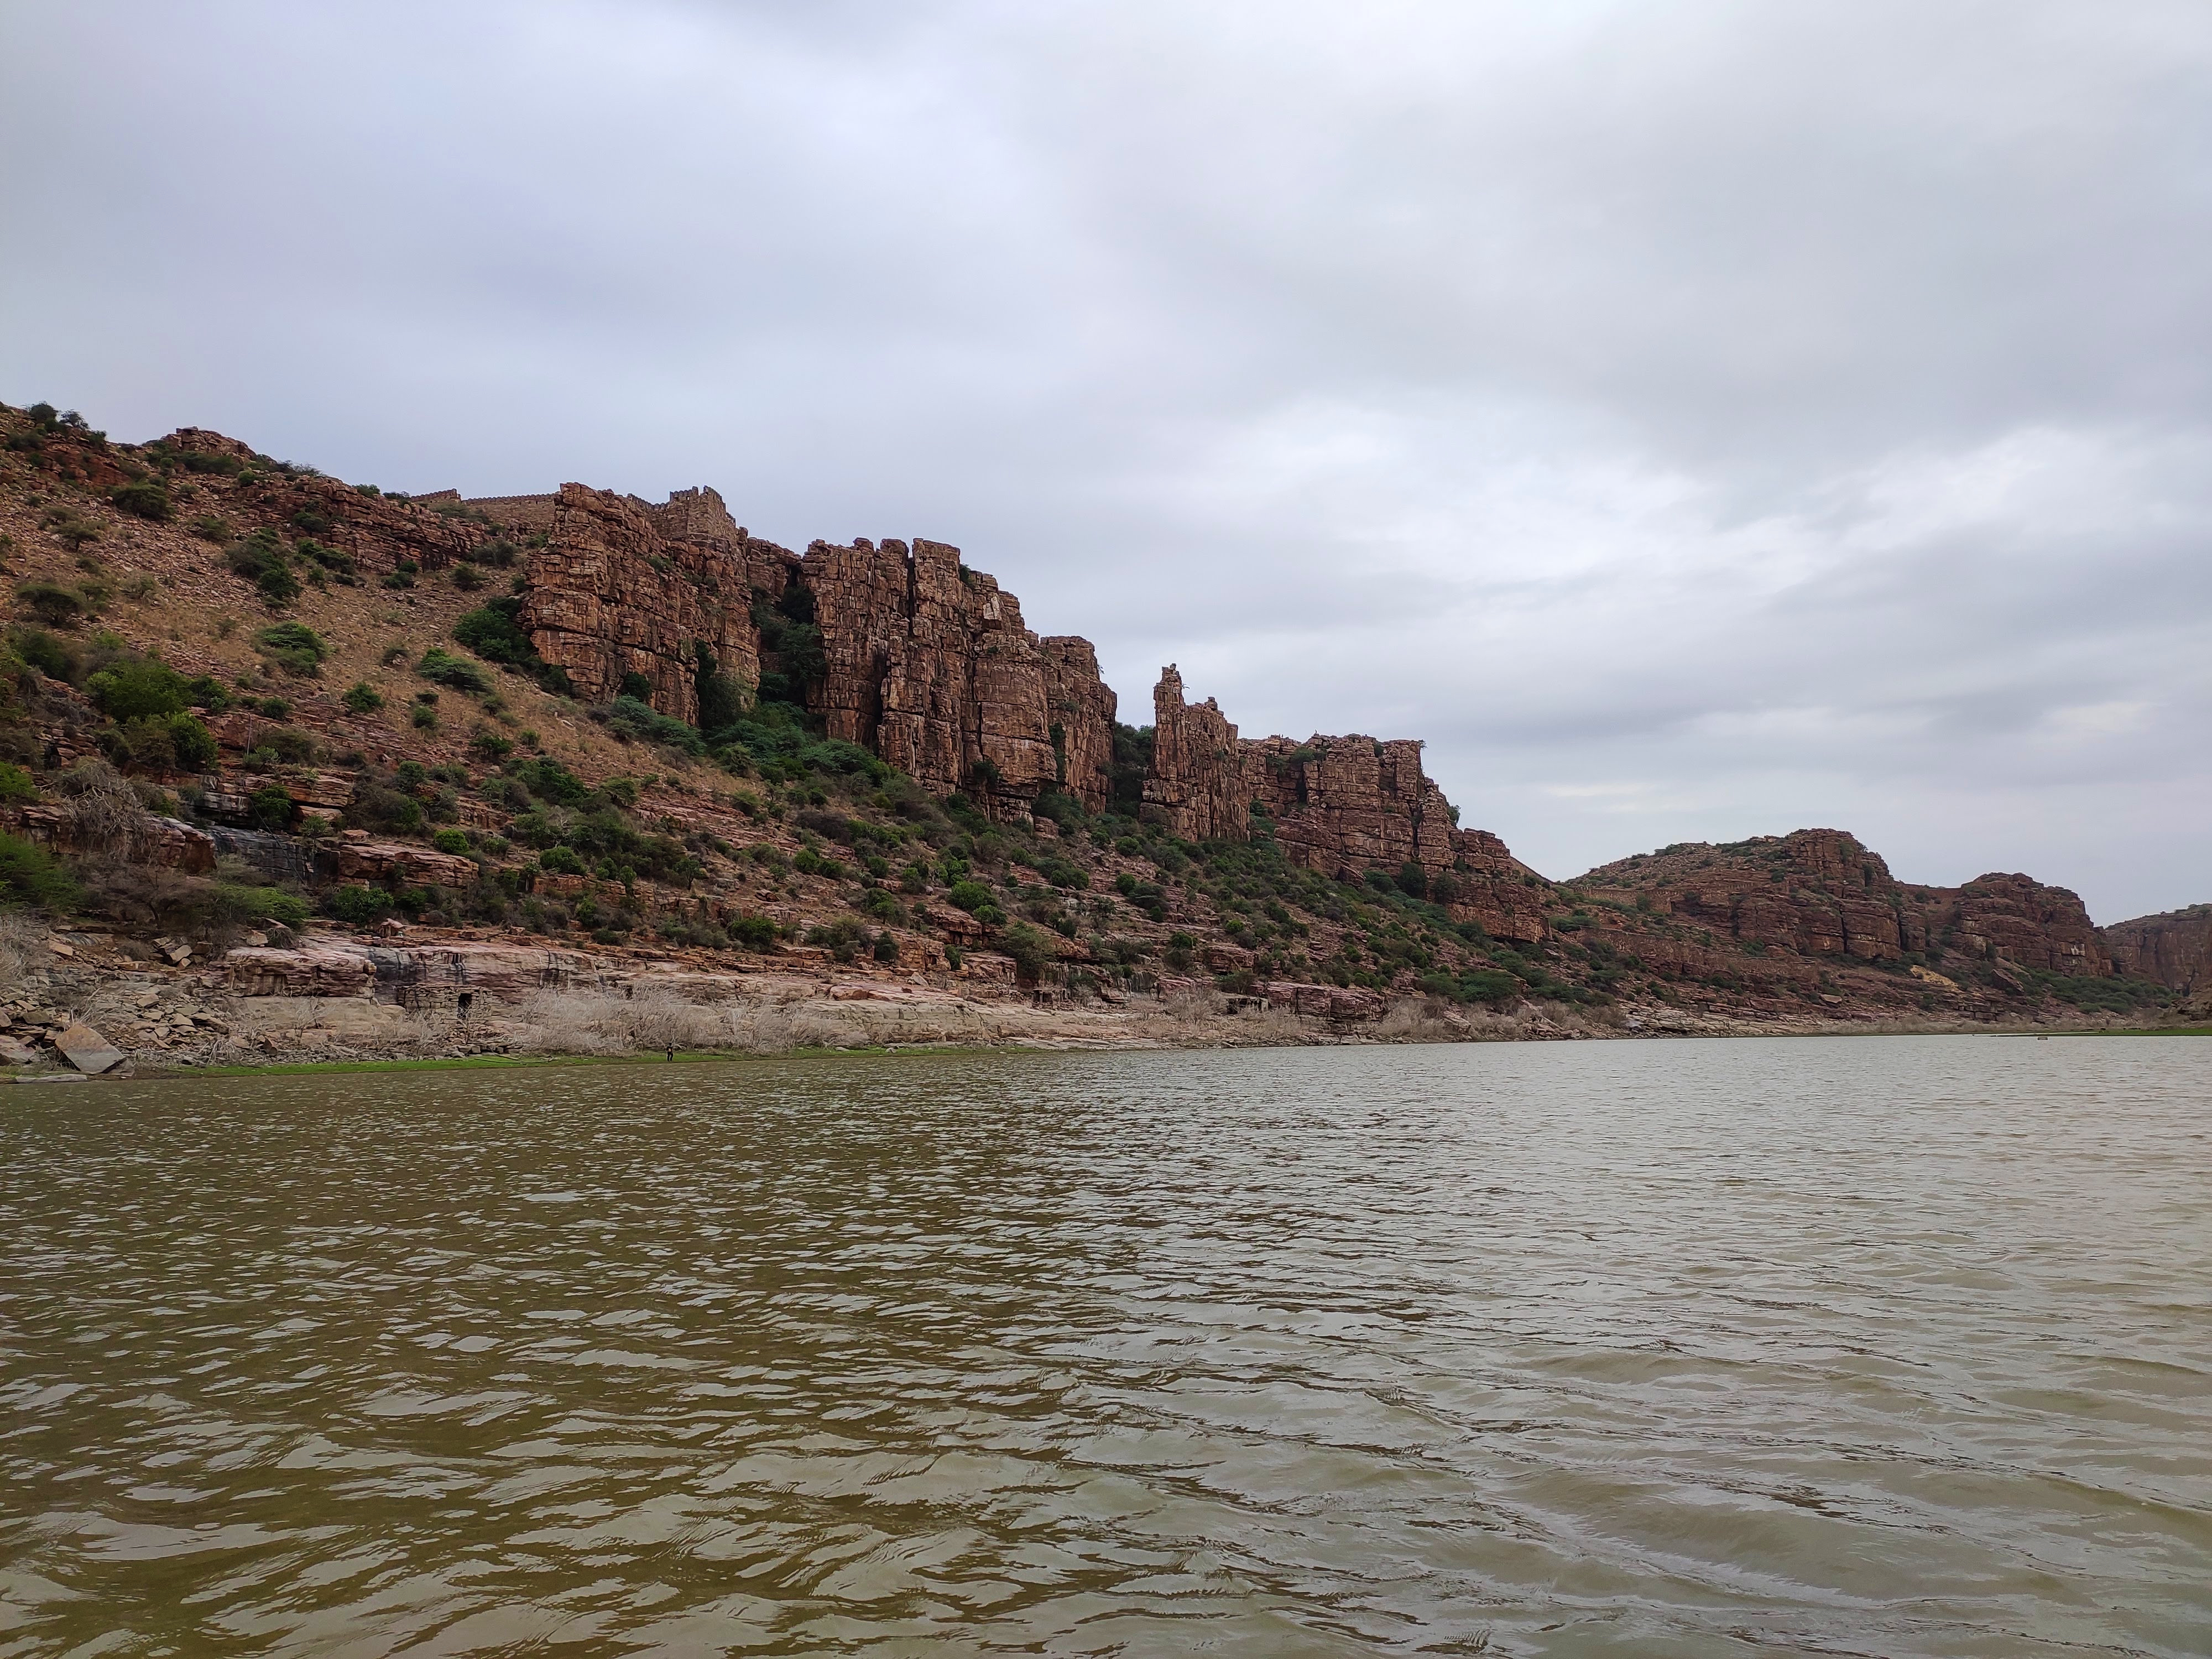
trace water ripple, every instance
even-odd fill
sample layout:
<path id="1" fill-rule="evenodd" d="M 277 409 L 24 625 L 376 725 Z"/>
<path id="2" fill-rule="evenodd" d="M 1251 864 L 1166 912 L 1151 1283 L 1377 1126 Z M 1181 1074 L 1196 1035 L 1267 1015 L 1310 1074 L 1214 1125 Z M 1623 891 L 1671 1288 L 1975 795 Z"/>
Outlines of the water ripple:
<path id="1" fill-rule="evenodd" d="M 0 1193 L 9 1251 L 0 1287 L 0 1655 L 727 1653 L 2174 1655 L 2212 1649 L 2212 1044 L 1975 1038 L 1569 1045 L 1165 1055 L 975 1056 L 131 1085 L 10 1096 Z"/>

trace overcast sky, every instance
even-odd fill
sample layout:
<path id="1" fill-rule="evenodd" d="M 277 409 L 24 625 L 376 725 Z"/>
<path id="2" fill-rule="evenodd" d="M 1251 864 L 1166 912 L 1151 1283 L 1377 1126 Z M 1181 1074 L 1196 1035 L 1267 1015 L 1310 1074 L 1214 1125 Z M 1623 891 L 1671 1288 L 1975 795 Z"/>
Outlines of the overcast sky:
<path id="1" fill-rule="evenodd" d="M 2212 896 L 2212 11 L 2203 0 L 1265 3 L 284 4 L 0 1 L 0 399 L 72 405 L 122 439 L 206 424 L 354 481 L 489 495 L 582 482 L 649 495 L 710 482 L 750 527 L 784 543 L 921 535 L 953 542 L 1021 596 L 1033 627 L 1091 636 L 1133 722 L 1168 660 L 1249 733 L 1415 735 L 1463 815 L 1553 877 L 1656 845 L 1833 825 L 1855 830 L 1911 881 L 2020 869 L 2081 891 L 2100 921 Z"/>

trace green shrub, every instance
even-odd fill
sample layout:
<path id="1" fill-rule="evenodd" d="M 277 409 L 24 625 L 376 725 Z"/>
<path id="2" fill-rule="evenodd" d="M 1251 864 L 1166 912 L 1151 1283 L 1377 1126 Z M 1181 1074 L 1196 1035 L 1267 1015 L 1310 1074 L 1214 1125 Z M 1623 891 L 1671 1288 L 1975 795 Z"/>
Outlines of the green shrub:
<path id="1" fill-rule="evenodd" d="M 877 934 L 872 953 L 879 963 L 895 963 L 899 958 L 900 948 L 897 938 L 887 930 Z"/>
<path id="2" fill-rule="evenodd" d="M 282 785 L 270 782 L 255 791 L 248 799 L 247 815 L 249 821 L 255 828 L 272 831 L 281 831 L 289 827 L 295 810 L 295 803 Z"/>
<path id="3" fill-rule="evenodd" d="M 194 519 L 188 526 L 191 533 L 200 539 L 221 545 L 227 545 L 234 537 L 234 528 L 226 520 L 215 514 L 204 514 Z"/>
<path id="4" fill-rule="evenodd" d="M 471 751 L 483 759 L 495 762 L 503 760 L 514 751 L 515 746 L 513 742 L 487 729 L 479 727 L 471 736 L 470 743 Z"/>
<path id="5" fill-rule="evenodd" d="M 649 741 L 693 757 L 705 753 L 705 745 L 698 732 L 688 724 L 654 711 L 645 702 L 626 693 L 602 710 L 593 710 L 595 718 L 603 719 L 610 730 L 623 737 Z M 625 679 L 641 678 L 634 674 Z"/>
<path id="6" fill-rule="evenodd" d="M 994 896 L 990 889 L 980 883 L 970 879 L 963 879 L 953 883 L 945 894 L 947 902 L 973 915 L 994 902 Z"/>
<path id="7" fill-rule="evenodd" d="M 325 909 L 336 918 L 356 926 L 373 922 L 390 915 L 395 906 L 392 896 L 382 888 L 349 884 L 333 890 L 325 900 Z"/>
<path id="8" fill-rule="evenodd" d="M 81 665 L 76 653 L 61 639 L 40 628 L 18 629 L 12 640 L 15 653 L 24 662 L 53 679 L 67 682 L 75 681 Z"/>
<path id="9" fill-rule="evenodd" d="M 289 928 L 301 927 L 307 919 L 308 907 L 300 897 L 275 886 L 220 881 L 210 884 L 206 913 L 210 921 L 234 926 L 264 921 L 273 921 Z"/>
<path id="10" fill-rule="evenodd" d="M 33 580 L 19 584 L 15 592 L 18 602 L 49 627 L 72 628 L 90 609 L 82 592 L 46 580 Z"/>
<path id="11" fill-rule="evenodd" d="M 431 838 L 431 844 L 435 850 L 446 854 L 465 856 L 471 852 L 471 846 L 465 833 L 455 828 L 444 828 L 435 832 Z"/>
<path id="12" fill-rule="evenodd" d="M 587 868 L 574 851 L 566 846 L 554 846 L 543 852 L 539 860 L 541 867 L 549 873 L 561 875 L 583 875 Z"/>
<path id="13" fill-rule="evenodd" d="M 140 480 L 123 484 L 111 492 L 109 499 L 118 507 L 137 517 L 156 522 L 166 522 L 172 517 L 173 509 L 170 495 L 163 485 L 153 480 Z"/>
<path id="14" fill-rule="evenodd" d="M 998 947 L 1013 960 L 1019 980 L 1026 983 L 1036 983 L 1046 964 L 1054 959 L 1054 951 L 1044 935 L 1024 922 L 1015 922 L 1006 928 L 998 939 Z"/>
<path id="15" fill-rule="evenodd" d="M 169 714 L 165 721 L 174 752 L 176 769 L 191 772 L 207 772 L 214 769 L 219 757 L 219 745 L 207 726 L 188 712 Z"/>
<path id="16" fill-rule="evenodd" d="M 385 701 L 381 694 L 366 682 L 358 682 L 341 696 L 341 703 L 349 712 L 356 715 L 365 715 L 382 708 Z"/>
<path id="17" fill-rule="evenodd" d="M 359 586 L 358 566 L 352 555 L 308 538 L 299 544 L 298 552 L 301 558 L 337 579 L 343 586 Z"/>
<path id="18" fill-rule="evenodd" d="M 14 834 L 0 832 L 0 904 L 58 911 L 71 909 L 82 902 L 83 894 L 65 867 L 42 848 Z"/>
<path id="19" fill-rule="evenodd" d="M 151 716 L 164 716 L 183 711 L 191 702 L 188 683 L 182 675 L 154 658 L 125 658 L 93 674 L 86 683 L 87 694 L 101 711 L 118 721 Z"/>
<path id="20" fill-rule="evenodd" d="M 87 544 L 101 539 L 104 532 L 95 522 L 83 518 L 72 508 L 59 506 L 50 510 L 42 519 L 42 524 L 75 552 Z"/>
<path id="21" fill-rule="evenodd" d="M 473 696 L 491 691 L 492 683 L 483 669 L 474 663 L 445 651 L 442 647 L 431 647 L 416 665 L 416 673 L 433 682 Z"/>
<path id="22" fill-rule="evenodd" d="M 430 704 L 418 702 L 412 707 L 410 713 L 411 724 L 417 729 L 427 730 L 434 728 L 438 723 L 436 711 Z"/>
<path id="23" fill-rule="evenodd" d="M 805 937 L 807 943 L 829 949 L 834 959 L 842 963 L 849 963 L 856 957 L 862 946 L 872 943 L 868 932 L 852 918 L 842 918 L 835 922 L 810 929 Z"/>
<path id="24" fill-rule="evenodd" d="M 315 677 L 328 654 L 328 643 L 304 623 L 291 620 L 259 629 L 253 637 L 256 649 L 289 673 L 303 678 Z"/>
<path id="25" fill-rule="evenodd" d="M 488 579 L 482 571 L 471 564 L 461 563 L 453 568 L 451 579 L 454 586 L 459 591 L 470 592 L 479 591 L 487 585 Z"/>
<path id="26" fill-rule="evenodd" d="M 744 914 L 730 922 L 727 930 L 731 941 L 740 948 L 758 953 L 774 950 L 778 936 L 777 925 L 769 917 Z"/>
<path id="27" fill-rule="evenodd" d="M 523 602 L 518 596 L 496 599 L 461 617 L 453 626 L 453 638 L 483 659 L 528 676 L 555 694 L 573 696 L 576 691 L 565 671 L 542 659 L 518 620 Z"/>
<path id="28" fill-rule="evenodd" d="M 21 766 L 9 763 L 0 763 L 0 805 L 20 805 L 37 800 L 39 793 L 37 787 L 29 772 Z"/>
<path id="29" fill-rule="evenodd" d="M 253 583 L 264 599 L 272 605 L 281 605 L 296 598 L 301 587 L 290 568 L 290 555 L 276 532 L 264 527 L 232 544 L 226 550 L 225 560 L 229 571 Z"/>
<path id="30" fill-rule="evenodd" d="M 320 744 L 313 733 L 297 727 L 280 726 L 270 729 L 261 734 L 258 746 L 269 748 L 283 762 L 292 764 L 307 764 L 316 761 L 320 752 Z"/>

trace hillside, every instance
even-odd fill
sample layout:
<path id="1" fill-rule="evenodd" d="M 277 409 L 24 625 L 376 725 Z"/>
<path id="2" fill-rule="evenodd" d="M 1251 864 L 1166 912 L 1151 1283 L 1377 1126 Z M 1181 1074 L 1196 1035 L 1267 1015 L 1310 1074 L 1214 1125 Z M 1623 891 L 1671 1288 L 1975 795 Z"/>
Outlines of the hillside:
<path id="1" fill-rule="evenodd" d="M 410 499 L 334 479 L 198 428 L 131 446 L 46 407 L 0 413 L 0 551 L 15 600 L 0 672 L 5 880 L 15 901 L 67 917 L 79 1001 L 127 975 L 199 1010 L 176 1049 L 258 1011 L 395 1040 L 390 1020 L 330 1020 L 339 1000 L 408 1012 L 415 1040 L 499 1046 L 482 1006 L 654 988 L 725 1004 L 769 994 L 922 1009 L 950 1032 L 983 1006 L 1049 1013 L 1038 1039 L 1115 1040 L 1114 1019 L 1176 1006 L 1192 1040 L 1343 1036 L 1384 1019 L 1424 1032 L 1654 1029 L 1877 1018 L 2017 1019 L 2155 1007 L 2181 970 L 2154 951 L 2108 946 L 2070 892 L 2006 875 L 1948 890 L 1910 887 L 1841 831 L 1662 850 L 1553 884 L 1460 816 L 1422 769 L 1419 742 L 1353 734 L 1250 738 L 1164 670 L 1148 725 L 1127 724 L 1085 640 L 1032 633 L 1016 599 L 950 546 L 923 540 L 780 548 L 738 526 L 711 489 L 650 503 L 574 483 L 532 497 Z M 34 1055 L 56 1013 L 27 992 L 15 1037 Z"/>

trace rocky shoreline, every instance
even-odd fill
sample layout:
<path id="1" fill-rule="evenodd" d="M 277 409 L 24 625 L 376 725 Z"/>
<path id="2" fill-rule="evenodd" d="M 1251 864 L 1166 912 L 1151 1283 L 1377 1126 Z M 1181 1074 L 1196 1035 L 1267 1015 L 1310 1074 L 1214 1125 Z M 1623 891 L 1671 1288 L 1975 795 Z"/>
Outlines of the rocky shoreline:
<path id="1" fill-rule="evenodd" d="M 784 1054 L 833 1050 L 1188 1048 L 1846 1034 L 2088 1030 L 2122 1026 L 2124 1021 L 1759 1018 L 1632 1002 L 1598 1009 L 1557 1003 L 1469 1011 L 1423 997 L 1399 997 L 1348 1018 L 1297 1000 L 1226 994 L 1198 983 L 1114 999 L 1060 997 L 945 973 L 846 974 L 767 966 L 738 974 L 644 953 L 613 957 L 465 939 L 368 939 L 315 928 L 278 944 L 262 934 L 203 961 L 180 948 L 173 962 L 131 938 L 78 928 L 48 931 L 17 916 L 0 929 L 0 1058 L 10 1079 L 179 1075 L 215 1068 L 465 1060 Z"/>

